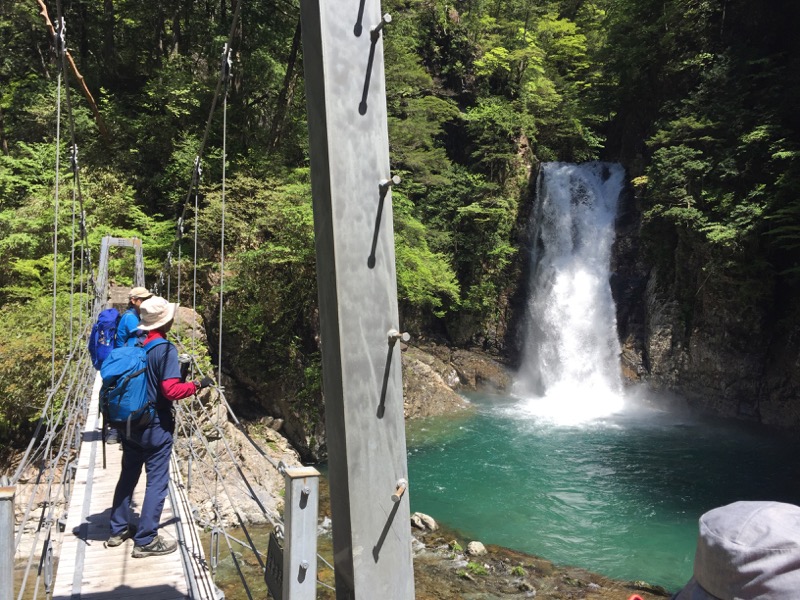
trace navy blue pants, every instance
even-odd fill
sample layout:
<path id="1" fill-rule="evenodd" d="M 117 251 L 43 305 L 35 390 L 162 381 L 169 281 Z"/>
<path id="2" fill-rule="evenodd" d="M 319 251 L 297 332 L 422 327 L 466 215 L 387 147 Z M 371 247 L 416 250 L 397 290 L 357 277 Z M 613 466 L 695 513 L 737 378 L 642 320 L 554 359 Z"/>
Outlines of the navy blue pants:
<path id="1" fill-rule="evenodd" d="M 170 435 L 168 441 L 156 448 L 142 448 L 125 439 L 122 440 L 123 453 L 121 474 L 115 489 L 110 519 L 111 535 L 120 535 L 128 526 L 130 517 L 129 508 L 134 490 L 139 480 L 143 466 L 146 473 L 146 486 L 137 531 L 133 539 L 136 546 L 142 546 L 150 543 L 156 535 L 168 489 L 169 477 L 169 464 L 173 442 Z"/>

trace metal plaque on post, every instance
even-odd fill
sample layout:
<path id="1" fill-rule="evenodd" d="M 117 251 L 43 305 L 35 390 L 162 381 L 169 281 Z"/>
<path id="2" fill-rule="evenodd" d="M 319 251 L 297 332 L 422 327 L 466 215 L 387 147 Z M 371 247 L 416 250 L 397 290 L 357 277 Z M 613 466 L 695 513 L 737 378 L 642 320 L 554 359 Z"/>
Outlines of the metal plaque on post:
<path id="1" fill-rule="evenodd" d="M 270 593 L 275 600 L 282 600 L 283 576 L 283 553 L 275 533 L 271 531 L 269 539 L 266 565 L 264 575 L 264 579 Z"/>

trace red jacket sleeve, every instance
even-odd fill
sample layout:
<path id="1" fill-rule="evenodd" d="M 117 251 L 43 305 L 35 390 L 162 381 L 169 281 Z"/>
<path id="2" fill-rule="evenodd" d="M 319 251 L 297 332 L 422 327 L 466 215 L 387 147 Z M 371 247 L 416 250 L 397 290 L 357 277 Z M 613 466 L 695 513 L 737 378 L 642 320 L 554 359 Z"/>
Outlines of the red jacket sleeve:
<path id="1" fill-rule="evenodd" d="M 165 379 L 161 383 L 161 392 L 166 399 L 174 401 L 188 397 L 196 393 L 197 388 L 193 381 L 182 383 L 179 378 Z"/>

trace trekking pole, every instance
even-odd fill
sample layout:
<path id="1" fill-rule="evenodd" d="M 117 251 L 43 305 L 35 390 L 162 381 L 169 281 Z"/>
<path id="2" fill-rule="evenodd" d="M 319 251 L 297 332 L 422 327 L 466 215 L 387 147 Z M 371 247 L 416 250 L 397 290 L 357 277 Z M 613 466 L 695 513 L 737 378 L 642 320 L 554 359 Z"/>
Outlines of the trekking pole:
<path id="1" fill-rule="evenodd" d="M 101 435 L 102 445 L 102 456 L 103 462 L 102 466 L 104 470 L 106 467 L 106 416 L 107 415 L 103 414 Z"/>

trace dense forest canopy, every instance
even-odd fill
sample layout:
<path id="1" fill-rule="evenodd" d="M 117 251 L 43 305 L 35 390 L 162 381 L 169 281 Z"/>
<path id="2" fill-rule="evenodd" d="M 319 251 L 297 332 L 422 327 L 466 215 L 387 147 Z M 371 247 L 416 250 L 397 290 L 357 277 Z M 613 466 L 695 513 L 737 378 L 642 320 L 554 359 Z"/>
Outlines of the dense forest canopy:
<path id="1" fill-rule="evenodd" d="M 800 116 L 796 108 L 800 84 L 799 9 L 795 1 L 693 0 L 390 0 L 381 5 L 394 19 L 385 29 L 384 46 L 392 169 L 403 178 L 393 193 L 400 314 L 415 330 L 460 343 L 478 343 L 503 350 L 502 334 L 521 268 L 520 240 L 538 161 L 618 160 L 625 163 L 642 206 L 646 259 L 676 279 L 682 277 L 674 240 L 691 237 L 704 251 L 701 277 L 713 285 L 738 285 L 756 303 L 777 287 L 786 301 L 782 317 L 791 318 L 800 274 Z M 22 434 L 49 386 L 56 159 L 60 159 L 56 364 L 62 362 L 70 342 L 68 332 L 83 325 L 69 292 L 84 292 L 79 305 L 89 302 L 86 287 L 75 283 L 71 239 L 75 226 L 75 182 L 68 166 L 72 132 L 79 147 L 80 181 L 89 248 L 95 258 L 103 234 L 143 238 L 150 286 L 154 283 L 176 236 L 176 222 L 190 191 L 194 159 L 201 145 L 237 0 L 64 0 L 0 2 L 0 31 L 5 51 L 0 59 L 0 311 L 5 341 L 0 347 L 0 438 Z M 319 402 L 319 361 L 313 240 L 299 10 L 296 0 L 239 0 L 241 20 L 232 37 L 232 73 L 226 101 L 226 252 L 224 340 L 237 372 L 258 380 L 259 387 L 316 410 Z M 218 330 L 219 272 L 223 117 L 218 105 L 204 149 L 198 214 L 199 304 L 213 339 Z M 98 106 L 98 121 L 71 71 L 63 73 L 41 11 L 44 6 L 52 19 L 65 15 L 67 47 Z M 187 233 L 172 268 L 191 270 L 192 241 Z M 130 270 L 121 254 L 110 265 L 118 283 L 130 283 Z M 699 281 L 678 286 L 691 320 L 691 298 Z"/>

